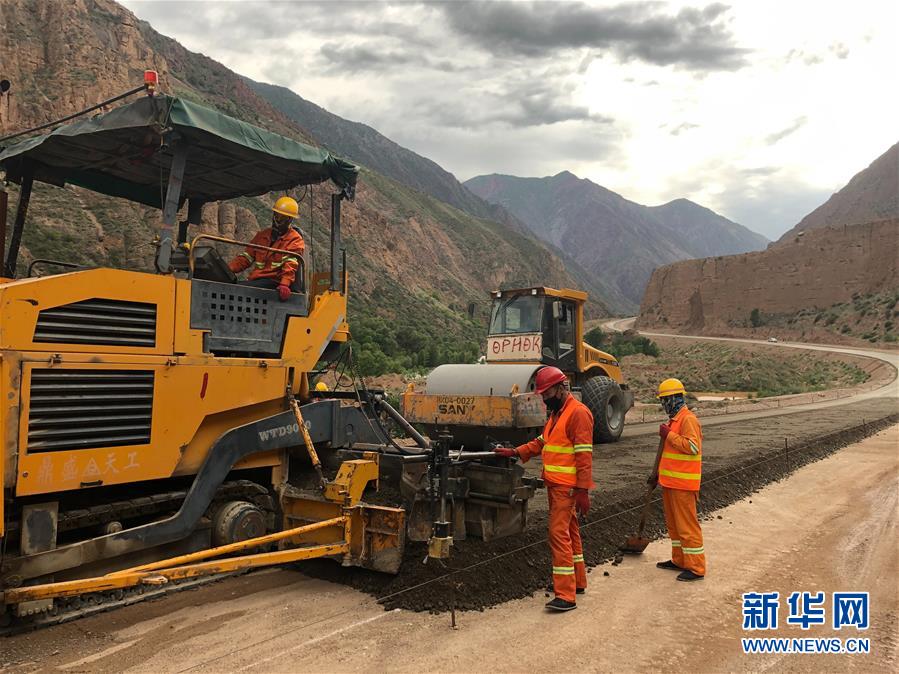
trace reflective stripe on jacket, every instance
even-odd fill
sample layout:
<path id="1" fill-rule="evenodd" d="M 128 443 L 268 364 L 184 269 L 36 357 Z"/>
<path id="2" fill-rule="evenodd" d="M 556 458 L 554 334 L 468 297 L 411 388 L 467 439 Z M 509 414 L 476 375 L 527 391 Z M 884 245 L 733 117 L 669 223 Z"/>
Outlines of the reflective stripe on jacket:
<path id="1" fill-rule="evenodd" d="M 694 414 L 685 405 L 669 423 L 671 430 L 665 440 L 662 456 L 659 465 L 659 484 L 664 487 L 697 492 L 700 488 L 702 461 L 702 435 L 700 423 Z"/>
<path id="2" fill-rule="evenodd" d="M 274 279 L 281 285 L 289 286 L 294 282 L 299 264 L 296 258 L 271 251 L 249 248 L 232 260 L 229 266 L 236 274 L 252 266 L 248 279 L 253 280 L 267 278 Z M 305 244 L 302 235 L 294 229 L 289 227 L 285 234 L 273 242 L 271 228 L 264 229 L 254 236 L 251 243 L 300 254 L 304 253 Z"/>
<path id="3" fill-rule="evenodd" d="M 592 478 L 593 418 L 588 408 L 570 394 L 558 414 L 552 414 L 547 421 L 542 435 L 515 449 L 524 462 L 541 453 L 544 468 L 543 473 L 544 480 L 557 485 L 582 488 L 591 488 L 595 485 Z"/>

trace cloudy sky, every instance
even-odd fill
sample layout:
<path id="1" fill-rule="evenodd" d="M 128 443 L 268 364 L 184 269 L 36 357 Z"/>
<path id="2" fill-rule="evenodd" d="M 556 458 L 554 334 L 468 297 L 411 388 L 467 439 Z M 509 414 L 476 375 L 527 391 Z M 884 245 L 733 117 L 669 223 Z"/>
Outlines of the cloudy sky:
<path id="1" fill-rule="evenodd" d="M 126 0 L 122 3 L 161 32 L 251 78 L 283 86 L 345 118 L 367 123 L 402 145 L 438 162 L 461 180 L 489 172 L 545 177 L 567 169 L 643 204 L 656 205 L 682 196 L 691 199 L 774 239 L 899 140 L 897 69 L 899 58 L 899 2 L 804 2 L 796 0 L 736 0 L 729 2 L 365 2 L 268 2 L 213 0 Z"/>

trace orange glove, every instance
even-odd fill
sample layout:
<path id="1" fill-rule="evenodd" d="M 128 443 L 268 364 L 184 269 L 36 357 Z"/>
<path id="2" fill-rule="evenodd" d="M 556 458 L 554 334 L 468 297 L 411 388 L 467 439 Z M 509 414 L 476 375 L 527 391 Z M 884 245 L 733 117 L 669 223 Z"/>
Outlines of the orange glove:
<path id="1" fill-rule="evenodd" d="M 586 515 L 590 508 L 590 500 L 588 490 L 583 488 L 577 488 L 574 490 L 575 510 L 580 515 Z"/>
<path id="2" fill-rule="evenodd" d="M 285 285 L 278 285 L 277 289 L 279 296 L 280 301 L 285 301 L 289 299 L 291 292 L 289 286 Z"/>

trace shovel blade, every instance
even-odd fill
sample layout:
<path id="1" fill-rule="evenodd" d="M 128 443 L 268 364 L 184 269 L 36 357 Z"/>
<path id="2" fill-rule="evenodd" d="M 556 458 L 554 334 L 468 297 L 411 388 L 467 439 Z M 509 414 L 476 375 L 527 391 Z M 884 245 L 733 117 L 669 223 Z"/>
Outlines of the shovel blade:
<path id="1" fill-rule="evenodd" d="M 619 547 L 622 553 L 633 554 L 641 554 L 650 543 L 650 539 L 645 537 L 637 536 L 629 536 L 626 540 L 623 546 Z"/>

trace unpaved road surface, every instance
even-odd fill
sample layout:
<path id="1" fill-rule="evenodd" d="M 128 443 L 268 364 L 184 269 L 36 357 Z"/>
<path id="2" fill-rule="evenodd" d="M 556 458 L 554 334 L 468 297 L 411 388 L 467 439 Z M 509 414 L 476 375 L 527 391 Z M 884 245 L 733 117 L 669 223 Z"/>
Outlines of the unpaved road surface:
<path id="1" fill-rule="evenodd" d="M 399 618 L 383 609 L 398 609 L 408 628 L 430 624 L 431 619 L 405 610 L 441 612 L 437 623 L 444 625 L 451 605 L 468 610 L 488 608 L 535 595 L 541 600 L 550 565 L 546 536 L 546 494 L 537 492 L 525 534 L 485 544 L 479 541 L 459 541 L 448 564 L 424 563 L 425 547 L 410 544 L 399 576 L 393 577 L 357 569 L 343 569 L 329 560 L 264 571 L 83 620 L 0 641 L 0 663 L 52 662 L 79 652 L 84 659 L 74 670 L 111 669 L 127 666 L 124 653 L 142 653 L 146 644 L 155 644 L 170 660 L 163 669 L 179 670 L 180 662 L 197 658 L 194 639 L 206 634 L 212 643 L 205 653 L 230 653 L 229 648 L 255 648 L 257 625 L 283 625 L 283 636 L 302 651 L 316 648 L 359 620 L 371 620 L 371 629 Z M 798 469 L 899 420 L 899 389 L 895 383 L 847 400 L 702 419 L 704 427 L 704 470 L 701 512 L 707 518 L 715 510 L 732 504 Z M 625 536 L 636 528 L 644 481 L 656 449 L 658 422 L 629 426 L 621 442 L 594 449 L 594 475 L 598 486 L 584 532 L 587 565 L 594 566 L 612 558 Z M 354 651 L 350 644 L 330 662 L 340 670 Z M 647 526 L 650 534 L 662 534 L 662 519 L 657 509 Z M 210 669 L 234 669 L 224 654 L 221 660 L 207 664 Z M 807 534 L 799 519 L 798 529 L 789 535 L 790 540 Z M 537 474 L 541 465 L 534 460 L 527 468 Z M 452 658 L 432 668 L 455 666 Z M 265 638 L 277 643 L 281 636 L 273 633 Z M 629 563 L 612 570 L 614 579 Z M 533 626 L 542 629 L 542 618 L 534 618 Z M 657 626 L 634 618 L 632 624 Z M 475 614 L 465 613 L 466 624 Z"/>
<path id="2" fill-rule="evenodd" d="M 447 565 L 420 563 L 426 554 L 422 546 L 410 546 L 400 574 L 394 577 L 337 569 L 331 564 L 307 565 L 306 570 L 320 577 L 344 582 L 383 598 L 387 608 L 445 611 L 450 608 L 454 588 L 456 606 L 466 609 L 480 609 L 525 596 L 545 586 L 551 564 L 546 539 L 547 504 L 542 489 L 531 502 L 527 529 L 523 534 L 490 542 L 466 541 L 457 544 Z M 873 418 L 878 428 L 899 421 L 896 399 L 886 398 L 840 407 L 704 427 L 704 458 L 701 512 L 707 513 L 736 501 L 771 482 L 870 433 Z M 593 506 L 582 529 L 587 565 L 594 565 L 613 557 L 624 536 L 635 528 L 658 440 L 656 423 L 654 434 L 632 436 L 612 445 L 598 446 L 594 451 L 594 479 L 598 487 L 591 495 Z M 661 533 L 663 520 L 659 516 L 649 519 L 647 527 L 650 532 Z M 526 465 L 532 474 L 540 474 L 540 460 L 533 460 Z"/>
<path id="3" fill-rule="evenodd" d="M 369 598 L 344 586 L 311 579 L 293 571 L 266 571 L 5 641 L 0 662 L 17 671 L 179 672 L 240 671 L 533 671 L 541 668 L 566 671 L 861 671 L 896 671 L 899 642 L 899 587 L 896 583 L 899 506 L 899 426 L 895 426 L 799 470 L 791 476 L 721 510 L 703 524 L 709 567 L 707 579 L 691 584 L 675 582 L 673 573 L 657 570 L 653 563 L 668 557 L 667 541 L 653 542 L 642 556 L 594 568 L 577 610 L 567 614 L 546 614 L 543 593 L 481 612 L 459 613 L 457 630 L 450 629 L 450 616 L 384 610 Z M 808 632 L 785 624 L 786 606 L 780 608 L 781 629 L 764 637 L 868 637 L 872 652 L 853 655 L 743 655 L 740 637 L 761 635 L 742 631 L 742 592 L 778 590 L 783 598 L 796 591 L 870 591 L 870 629 L 862 632 L 813 626 Z"/>

